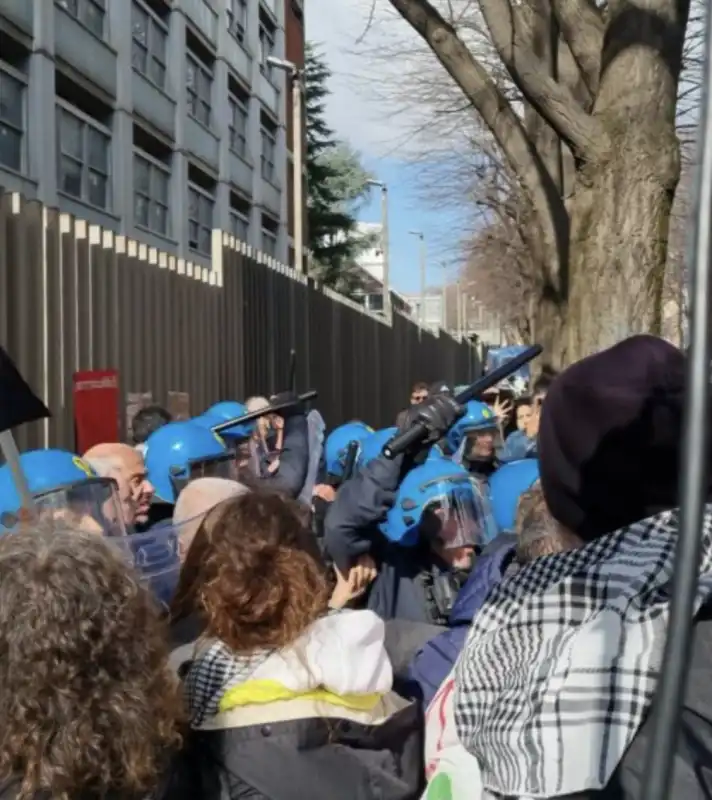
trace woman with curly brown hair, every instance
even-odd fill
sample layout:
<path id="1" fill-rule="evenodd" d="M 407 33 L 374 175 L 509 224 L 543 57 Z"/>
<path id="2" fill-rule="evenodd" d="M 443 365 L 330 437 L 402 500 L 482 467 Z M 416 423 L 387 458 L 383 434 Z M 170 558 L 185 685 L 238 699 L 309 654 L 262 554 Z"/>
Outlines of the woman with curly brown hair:
<path id="1" fill-rule="evenodd" d="M 179 725 L 183 705 L 175 680 L 166 669 L 167 645 L 156 604 L 125 563 L 122 553 L 106 540 L 88 533 L 53 530 L 30 530 L 0 537 L 0 794 L 1 800 L 119 798 L 127 800 L 149 797 L 160 784 L 172 752 L 180 745 Z"/>
<path id="2" fill-rule="evenodd" d="M 183 672 L 193 728 L 182 761 L 180 784 L 188 796 L 210 800 L 234 800 L 248 796 L 252 800 L 344 800 L 372 797 L 375 785 L 382 800 L 405 800 L 418 797 L 422 779 L 422 723 L 417 708 L 398 700 L 392 693 L 392 670 L 384 645 L 384 623 L 370 611 L 329 610 L 332 591 L 312 536 L 294 502 L 277 495 L 251 493 L 227 501 L 209 513 L 189 550 L 173 610 L 175 616 L 198 613 L 204 632 Z"/>

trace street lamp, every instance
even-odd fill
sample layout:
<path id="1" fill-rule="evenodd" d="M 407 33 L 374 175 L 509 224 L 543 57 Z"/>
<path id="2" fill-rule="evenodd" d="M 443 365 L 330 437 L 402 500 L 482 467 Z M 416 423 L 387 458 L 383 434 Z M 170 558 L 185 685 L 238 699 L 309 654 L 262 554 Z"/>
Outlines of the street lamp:
<path id="1" fill-rule="evenodd" d="M 425 322 L 426 318 L 425 313 L 426 283 L 426 246 L 423 232 L 411 230 L 409 234 L 417 237 L 420 242 L 420 280 L 421 284 L 420 319 L 421 328 L 425 330 Z"/>
<path id="2" fill-rule="evenodd" d="M 302 95 L 303 89 L 302 70 L 293 62 L 271 56 L 266 61 L 272 67 L 287 72 L 291 82 L 292 102 L 293 158 L 293 185 L 295 268 L 298 272 L 304 272 L 304 222 L 303 218 L 304 206 L 303 144 L 304 125 Z"/>
<path id="3" fill-rule="evenodd" d="M 383 264 L 382 284 L 383 294 L 383 313 L 386 318 L 390 320 L 392 314 L 391 307 L 389 263 L 389 234 L 388 211 L 388 188 L 386 183 L 375 179 L 370 179 L 366 181 L 367 186 L 379 187 L 381 190 L 381 245 Z"/>

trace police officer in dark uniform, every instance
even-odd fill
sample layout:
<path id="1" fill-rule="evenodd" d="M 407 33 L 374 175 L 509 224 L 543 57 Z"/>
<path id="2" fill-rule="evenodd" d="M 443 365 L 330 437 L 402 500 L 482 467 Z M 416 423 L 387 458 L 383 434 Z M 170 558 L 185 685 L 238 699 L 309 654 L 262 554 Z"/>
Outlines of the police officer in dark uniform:
<path id="1" fill-rule="evenodd" d="M 421 465 L 415 465 L 463 410 L 452 398 L 440 395 L 414 413 L 416 420 L 424 422 L 430 432 L 429 439 L 418 447 L 418 451 L 389 460 L 381 456 L 374 459 L 342 487 L 327 516 L 325 526 L 325 546 L 339 568 L 346 571 L 360 555 L 370 554 L 379 566 L 379 573 L 369 592 L 366 605 L 385 619 L 399 619 L 432 624 L 446 623 L 457 592 L 467 575 L 486 523 L 487 504 L 483 502 L 475 482 L 463 467 L 445 458 L 431 457 Z"/>

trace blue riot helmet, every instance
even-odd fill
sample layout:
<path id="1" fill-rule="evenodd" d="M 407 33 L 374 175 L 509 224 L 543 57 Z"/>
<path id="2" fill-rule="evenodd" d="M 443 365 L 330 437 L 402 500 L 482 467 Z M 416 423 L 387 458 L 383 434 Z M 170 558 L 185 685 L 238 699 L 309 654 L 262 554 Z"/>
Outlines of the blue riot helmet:
<path id="1" fill-rule="evenodd" d="M 491 510 L 488 502 L 477 483 L 463 467 L 446 458 L 433 458 L 410 471 L 401 482 L 393 505 L 380 525 L 381 530 L 388 539 L 404 546 L 413 546 L 424 539 L 444 550 L 479 547 L 485 542 L 488 530 L 491 526 Z"/>
<path id="2" fill-rule="evenodd" d="M 201 477 L 221 477 L 229 479 L 237 479 L 234 455 L 227 448 L 223 439 L 208 428 L 193 421 L 178 421 L 166 424 L 152 433 L 147 440 L 144 455 L 149 478 L 155 489 L 157 500 L 164 503 L 175 504 L 178 495 L 184 486 L 192 480 Z"/>
<path id="3" fill-rule="evenodd" d="M 447 454 L 444 452 L 443 447 L 439 444 L 433 444 L 430 449 L 427 456 L 426 461 L 436 460 L 438 459 L 447 458 Z"/>
<path id="4" fill-rule="evenodd" d="M 127 534 L 118 493 L 118 487 L 114 479 L 98 477 L 90 466 L 77 455 L 63 450 L 50 449 L 29 451 L 20 455 L 20 464 L 34 501 L 35 510 L 40 520 L 54 522 L 64 527 L 80 529 L 112 536 L 123 536 Z M 0 532 L 12 531 L 24 517 L 21 498 L 17 491 L 12 473 L 8 465 L 3 465 L 0 469 Z"/>
<path id="5" fill-rule="evenodd" d="M 243 416 L 249 412 L 244 404 L 234 401 L 224 401 L 215 404 L 209 408 L 199 417 L 194 420 L 200 424 L 210 428 Z M 240 443 L 250 439 L 256 427 L 256 422 L 252 421 L 234 425 L 220 432 L 221 436 L 229 447 L 234 442 Z"/>
<path id="6" fill-rule="evenodd" d="M 247 466 L 251 462 L 252 452 L 250 445 L 256 426 L 256 421 L 253 421 L 234 425 L 220 432 L 220 436 L 223 440 L 228 450 L 232 452 L 238 464 L 238 468 Z M 248 411 L 247 407 L 241 403 L 233 401 L 224 401 L 213 405 L 200 416 L 196 417 L 193 421 L 210 430 L 216 426 L 245 415 Z"/>
<path id="7" fill-rule="evenodd" d="M 384 447 L 398 432 L 400 428 L 394 427 L 390 427 L 373 432 L 361 441 L 361 447 L 357 462 L 357 467 L 361 469 L 380 455 Z"/>
<path id="8" fill-rule="evenodd" d="M 515 530 L 516 515 L 519 499 L 522 494 L 533 486 L 539 479 L 539 463 L 537 459 L 530 458 L 509 462 L 499 468 L 489 477 L 489 487 L 490 501 L 494 517 L 500 530 L 511 532 Z"/>
<path id="9" fill-rule="evenodd" d="M 455 422 L 448 432 L 446 437 L 449 447 L 456 453 L 467 439 L 472 438 L 482 432 L 491 432 L 496 433 L 498 429 L 497 417 L 489 406 L 479 401 L 469 401 L 466 405 L 465 414 Z"/>
<path id="10" fill-rule="evenodd" d="M 345 464 L 349 448 L 352 442 L 357 442 L 360 446 L 363 441 L 374 433 L 373 429 L 359 421 L 353 421 L 335 428 L 327 437 L 324 447 L 324 453 L 327 472 L 337 478 L 343 478 Z"/>

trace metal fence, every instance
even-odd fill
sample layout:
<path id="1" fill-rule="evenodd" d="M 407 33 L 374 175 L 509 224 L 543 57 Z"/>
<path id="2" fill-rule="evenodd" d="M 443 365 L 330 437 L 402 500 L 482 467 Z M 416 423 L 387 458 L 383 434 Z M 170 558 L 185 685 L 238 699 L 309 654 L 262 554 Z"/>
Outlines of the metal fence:
<path id="1" fill-rule="evenodd" d="M 221 231 L 214 231 L 212 269 L 197 266 L 12 193 L 0 196 L 0 341 L 53 413 L 52 419 L 17 431 L 22 449 L 47 446 L 74 448 L 73 373 L 80 370 L 117 368 L 119 374 L 121 430 L 126 434 L 126 405 L 134 394 L 149 393 L 154 401 L 166 405 L 171 392 L 187 393 L 193 415 L 219 400 L 244 398 L 286 389 L 291 348 L 296 349 L 299 390 L 318 389 L 318 405 L 330 426 L 356 417 L 378 427 L 391 424 L 415 380 L 466 382 L 480 373 L 475 348 L 444 333 L 434 335 L 398 313 L 389 323 L 297 273 L 256 253 Z"/>

